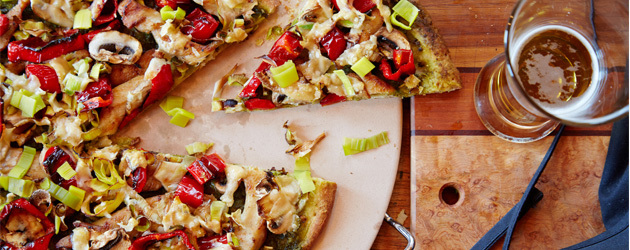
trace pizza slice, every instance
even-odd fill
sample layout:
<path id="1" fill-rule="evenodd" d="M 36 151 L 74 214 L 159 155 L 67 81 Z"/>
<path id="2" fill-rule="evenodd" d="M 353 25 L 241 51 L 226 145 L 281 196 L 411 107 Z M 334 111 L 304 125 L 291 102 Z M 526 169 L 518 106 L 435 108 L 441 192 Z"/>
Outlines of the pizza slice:
<path id="1" fill-rule="evenodd" d="M 21 178 L 13 178 L 4 168 L 0 177 L 0 202 L 4 207 L 0 216 L 0 246 L 10 249 L 31 246 L 35 249 L 44 249 L 50 245 L 57 249 L 90 249 L 94 248 L 121 249 L 258 249 L 265 247 L 301 248 L 308 249 L 317 237 L 332 209 L 335 197 L 336 184 L 319 178 L 312 178 L 313 188 L 305 192 L 300 183 L 303 177 L 280 170 L 264 170 L 253 167 L 227 163 L 217 154 L 201 155 L 197 157 L 172 155 L 117 145 L 91 148 L 82 154 L 77 154 L 68 147 L 56 145 L 43 149 Z M 32 153 L 25 149 L 24 155 Z"/>
<path id="2" fill-rule="evenodd" d="M 447 49 L 437 31 L 432 25 L 429 15 L 420 7 L 405 0 L 399 2 L 375 0 L 357 0 L 353 1 L 339 0 L 325 1 L 309 0 L 304 5 L 299 15 L 274 44 L 268 54 L 261 57 L 263 61 L 246 82 L 238 95 L 230 98 L 221 98 L 221 91 L 215 91 L 213 111 L 223 110 L 229 112 L 271 109 L 318 103 L 326 105 L 348 100 L 357 100 L 388 97 L 404 97 L 452 91 L 461 88 L 459 74 L 452 62 Z M 221 90 L 222 86 L 218 86 L 216 90 Z"/>
<path id="3" fill-rule="evenodd" d="M 55 142 L 64 143 L 79 151 L 84 144 L 115 133 L 127 124 L 145 108 L 163 98 L 168 92 L 210 61 L 227 46 L 244 40 L 280 4 L 275 0 L 145 0 L 46 1 L 40 0 L 8 0 L 1 3 L 3 12 L 0 16 L 0 51 L 6 56 L 0 57 L 0 81 L 4 83 L 0 88 L 2 111 L 2 139 L 0 143 L 0 159 L 4 159 L 10 150 L 16 151 L 18 146 Z"/>

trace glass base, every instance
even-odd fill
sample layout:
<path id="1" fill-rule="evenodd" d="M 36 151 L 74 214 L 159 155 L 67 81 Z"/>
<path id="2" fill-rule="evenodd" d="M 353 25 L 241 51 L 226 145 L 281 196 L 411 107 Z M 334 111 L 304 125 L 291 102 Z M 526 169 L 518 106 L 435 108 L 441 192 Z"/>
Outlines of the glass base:
<path id="1" fill-rule="evenodd" d="M 526 109 L 517 101 L 517 97 L 510 91 L 505 73 L 505 55 L 502 53 L 489 61 L 479 74 L 475 85 L 474 96 L 475 107 L 478 115 L 482 122 L 488 130 L 500 138 L 511 142 L 522 143 L 530 142 L 542 139 L 553 131 L 560 124 L 551 119 L 534 114 Z"/>

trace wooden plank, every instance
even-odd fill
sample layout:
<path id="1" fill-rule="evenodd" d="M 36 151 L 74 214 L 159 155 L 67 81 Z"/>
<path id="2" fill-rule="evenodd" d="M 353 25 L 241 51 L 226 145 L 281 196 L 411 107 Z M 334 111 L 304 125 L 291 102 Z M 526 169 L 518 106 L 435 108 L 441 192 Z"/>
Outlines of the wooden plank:
<path id="1" fill-rule="evenodd" d="M 412 172 L 416 172 L 412 179 L 412 205 L 415 209 L 411 226 L 415 234 L 419 249 L 469 249 L 513 206 L 517 203 L 551 142 L 551 137 L 533 143 L 523 144 L 510 143 L 493 136 L 413 136 L 412 141 Z M 583 241 L 604 231 L 597 196 L 609 136 L 573 136 L 561 138 L 557 149 L 537 185 L 545 197 L 522 219 L 517 228 L 512 245 L 513 249 L 558 249 Z M 447 204 L 440 192 L 446 186 L 453 186 L 459 191 L 459 199 L 452 205 Z"/>

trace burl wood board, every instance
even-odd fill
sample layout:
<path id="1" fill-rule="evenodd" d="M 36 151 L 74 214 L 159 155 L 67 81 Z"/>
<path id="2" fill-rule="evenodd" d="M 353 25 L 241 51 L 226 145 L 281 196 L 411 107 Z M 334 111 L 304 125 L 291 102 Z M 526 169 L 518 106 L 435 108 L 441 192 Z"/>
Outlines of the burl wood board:
<path id="1" fill-rule="evenodd" d="M 478 119 L 473 104 L 473 89 L 477 75 L 486 62 L 503 50 L 503 31 L 515 1 L 500 0 L 486 1 L 434 1 L 422 0 L 422 4 L 428 10 L 451 52 L 451 56 L 461 73 L 463 88 L 451 93 L 413 98 L 411 106 L 411 202 L 411 228 L 416 238 L 418 249 L 469 249 L 518 202 L 552 141 L 552 136 L 533 143 L 519 144 L 504 141 L 490 134 Z M 565 131 L 553 156 L 536 187 L 544 193 L 544 198 L 521 219 L 515 231 L 512 249 L 558 249 L 583 241 L 604 231 L 597 195 L 609 139 L 611 125 L 593 128 L 569 128 Z M 458 190 L 459 196 L 456 202 L 440 195 L 445 186 Z"/>

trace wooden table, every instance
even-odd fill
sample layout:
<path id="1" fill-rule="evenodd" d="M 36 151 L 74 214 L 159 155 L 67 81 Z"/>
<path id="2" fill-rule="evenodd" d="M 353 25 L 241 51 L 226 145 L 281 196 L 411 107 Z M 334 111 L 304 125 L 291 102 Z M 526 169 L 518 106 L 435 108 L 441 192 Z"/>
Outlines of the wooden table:
<path id="1" fill-rule="evenodd" d="M 410 217 L 403 224 L 416 232 L 417 249 L 467 249 L 518 201 L 540 160 L 533 159 L 523 173 L 524 177 L 515 182 L 511 195 L 507 198 L 499 196 L 504 202 L 498 202 L 497 208 L 476 231 L 463 227 L 453 232 L 446 230 L 442 236 L 433 235 L 421 225 L 411 228 L 413 219 L 422 220 L 423 199 L 418 199 L 418 194 L 411 192 L 412 183 L 425 181 L 416 175 L 423 159 L 413 159 L 422 154 L 418 152 L 419 147 L 433 146 L 425 138 L 442 141 L 464 135 L 469 135 L 465 140 L 479 140 L 503 143 L 509 148 L 527 147 L 536 148 L 544 154 L 552 137 L 546 138 L 537 144 L 513 144 L 502 142 L 488 132 L 478 119 L 473 106 L 472 90 L 479 70 L 493 57 L 503 51 L 503 32 L 515 0 L 487 0 L 482 2 L 454 0 L 437 1 L 419 0 L 432 16 L 434 24 L 440 31 L 462 76 L 463 89 L 451 93 L 413 98 L 403 100 L 403 130 L 402 149 L 396 182 L 387 212 L 394 218 L 402 211 Z M 591 237 L 604 230 L 602 223 L 596 196 L 599 180 L 611 127 L 611 125 L 584 129 L 569 129 L 564 133 L 570 142 L 577 142 L 591 146 L 593 161 L 585 166 L 592 175 L 571 180 L 585 183 L 580 191 L 587 190 L 588 196 L 578 202 L 589 210 L 574 221 L 563 222 L 567 224 L 589 224 L 579 226 L 575 235 L 561 235 L 564 231 L 577 229 L 570 226 L 559 230 L 560 235 L 552 235 L 564 239 L 558 241 L 532 230 L 539 224 L 523 222 L 522 230 L 515 232 L 528 235 L 516 241 L 517 246 L 551 248 L 573 244 Z M 403 249 L 408 242 L 392 227 L 384 222 L 373 244 L 373 249 Z M 560 155 L 551 161 L 550 166 L 564 158 L 571 157 L 567 152 L 582 149 L 559 148 L 553 156 Z M 560 223 L 550 215 L 529 215 L 522 220 L 541 220 L 547 223 Z M 566 186 L 543 183 L 542 188 L 545 194 L 555 195 L 554 191 Z M 543 176 L 554 182 L 554 175 L 566 175 L 561 170 L 547 170 Z M 544 209 L 558 204 L 548 202 L 563 199 L 551 197 L 538 203 Z M 442 221 L 426 219 L 425 223 L 438 225 Z M 444 241 L 449 241 L 447 237 L 452 237 L 449 247 L 445 247 Z M 446 205 L 436 209 L 454 209 Z M 421 216 L 411 216 L 415 209 Z M 470 220 L 477 220 L 476 214 L 472 214 Z M 502 147 L 498 147 L 495 153 L 501 153 Z M 476 196 L 472 194 L 466 199 L 472 199 Z M 412 209 L 411 204 L 417 204 L 416 208 Z M 538 245 L 526 241 L 539 242 Z M 457 216 L 456 212 L 452 216 Z"/>

